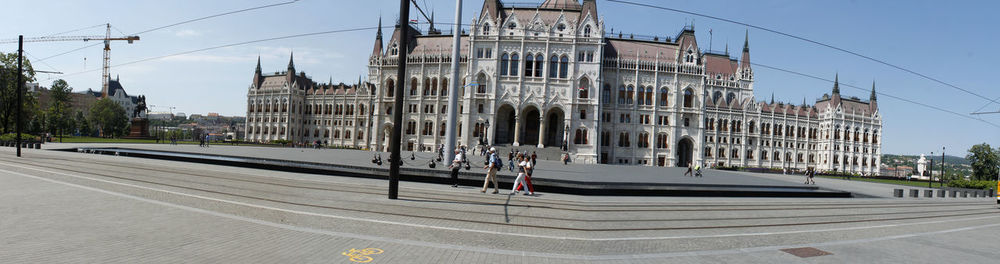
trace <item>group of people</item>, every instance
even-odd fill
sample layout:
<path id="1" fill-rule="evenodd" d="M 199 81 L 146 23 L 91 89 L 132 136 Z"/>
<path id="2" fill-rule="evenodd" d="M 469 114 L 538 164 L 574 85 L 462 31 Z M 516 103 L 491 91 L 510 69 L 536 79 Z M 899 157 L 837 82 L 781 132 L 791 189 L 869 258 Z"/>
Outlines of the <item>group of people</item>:
<path id="1" fill-rule="evenodd" d="M 509 170 L 513 171 L 516 166 L 518 175 L 515 179 L 511 194 L 519 193 L 523 189 L 525 189 L 524 195 L 534 195 L 534 189 L 530 179 L 537 160 L 537 156 L 534 152 L 530 155 L 512 150 L 508 156 L 507 166 Z M 499 193 L 499 186 L 496 175 L 505 165 L 494 147 L 484 148 L 481 154 L 487 157 L 483 168 L 486 172 L 483 187 L 480 192 L 485 194 L 492 182 L 493 187 L 493 194 Z M 467 166 L 468 162 L 463 148 L 459 148 L 455 150 L 455 155 L 450 166 L 452 179 L 454 188 L 458 186 L 458 180 L 457 176 L 460 169 L 463 165 Z"/>

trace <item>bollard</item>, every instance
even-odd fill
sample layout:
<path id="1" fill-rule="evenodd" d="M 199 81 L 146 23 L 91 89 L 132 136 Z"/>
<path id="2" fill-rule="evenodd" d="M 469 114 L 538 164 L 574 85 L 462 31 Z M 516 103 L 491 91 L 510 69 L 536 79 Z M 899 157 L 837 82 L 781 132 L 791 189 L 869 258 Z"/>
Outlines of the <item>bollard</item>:
<path id="1" fill-rule="evenodd" d="M 945 196 L 945 192 L 947 191 L 939 189 L 938 191 L 937 189 L 937 197 L 940 198 L 944 198 Z"/>
<path id="2" fill-rule="evenodd" d="M 924 197 L 927 198 L 932 198 L 933 196 L 933 190 L 925 190 L 924 193 Z"/>
<path id="3" fill-rule="evenodd" d="M 34 146 L 35 149 L 41 149 L 41 143 L 35 143 Z"/>
<path id="4" fill-rule="evenodd" d="M 962 197 L 960 198 L 967 198 L 969 193 L 967 192 L 969 191 L 962 191 L 960 196 Z"/>
<path id="5" fill-rule="evenodd" d="M 915 189 L 910 189 L 910 193 L 909 197 L 910 197 L 914 198 L 919 197 L 919 190 Z"/>
<path id="6" fill-rule="evenodd" d="M 903 189 L 894 189 L 894 197 L 900 198 L 903 197 Z"/>

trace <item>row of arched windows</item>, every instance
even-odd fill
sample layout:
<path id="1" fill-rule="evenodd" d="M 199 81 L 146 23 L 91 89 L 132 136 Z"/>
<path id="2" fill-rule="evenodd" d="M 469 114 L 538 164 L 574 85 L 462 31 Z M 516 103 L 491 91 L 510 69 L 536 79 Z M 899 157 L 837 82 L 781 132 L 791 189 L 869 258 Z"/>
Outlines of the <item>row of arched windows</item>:
<path id="1" fill-rule="evenodd" d="M 487 22 L 482 24 L 480 28 L 480 35 L 490 35 L 492 29 L 491 24 Z M 582 36 L 587 38 L 591 37 L 592 31 L 592 27 L 589 25 L 585 25 L 583 29 Z M 512 22 L 508 24 L 508 30 L 513 30 L 517 28 L 517 23 Z M 558 24 L 557 27 L 558 31 L 564 31 L 566 27 L 565 24 Z"/>
<path id="2" fill-rule="evenodd" d="M 528 77 L 542 77 L 543 73 L 543 69 L 546 62 L 542 53 L 534 54 L 529 53 L 525 57 L 525 64 L 523 76 Z M 568 77 L 569 61 L 568 56 L 564 55 L 552 55 L 549 59 L 549 78 L 562 78 L 564 79 Z M 501 56 L 500 69 L 500 76 L 515 76 L 519 75 L 520 65 L 520 56 L 516 53 L 505 53 Z"/>
<path id="3" fill-rule="evenodd" d="M 654 90 L 652 86 L 638 87 L 638 93 L 632 85 L 621 85 L 618 90 L 617 97 L 617 104 L 631 104 L 636 103 L 639 105 L 648 105 L 652 107 L 654 98 Z M 663 87 L 659 91 L 657 99 L 659 102 L 659 106 L 664 107 L 669 106 L 669 93 L 667 88 Z M 693 90 L 689 89 L 684 89 L 684 99 L 683 103 L 684 107 L 693 107 L 694 97 Z M 612 99 L 611 88 L 610 84 L 605 83 L 602 93 L 603 103 L 608 104 Z"/>

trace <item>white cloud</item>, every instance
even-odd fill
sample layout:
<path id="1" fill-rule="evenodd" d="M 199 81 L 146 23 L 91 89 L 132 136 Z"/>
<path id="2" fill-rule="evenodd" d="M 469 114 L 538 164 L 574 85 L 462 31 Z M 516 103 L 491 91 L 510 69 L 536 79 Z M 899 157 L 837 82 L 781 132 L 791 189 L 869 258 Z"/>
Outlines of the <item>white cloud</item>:
<path id="1" fill-rule="evenodd" d="M 197 31 L 189 29 L 186 29 L 178 31 L 174 34 L 178 37 L 188 37 L 201 36 L 202 34 L 202 32 Z"/>

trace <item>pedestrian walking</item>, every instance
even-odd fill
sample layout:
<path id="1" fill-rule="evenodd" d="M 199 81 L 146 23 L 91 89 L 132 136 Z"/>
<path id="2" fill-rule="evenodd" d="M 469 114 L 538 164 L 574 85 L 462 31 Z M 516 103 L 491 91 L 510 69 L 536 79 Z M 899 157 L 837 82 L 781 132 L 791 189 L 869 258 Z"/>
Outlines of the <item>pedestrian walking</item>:
<path id="1" fill-rule="evenodd" d="M 806 175 L 807 176 L 806 179 L 805 184 L 811 184 L 815 185 L 814 179 L 815 171 L 816 170 L 809 169 L 811 170 L 807 170 Z"/>
<path id="2" fill-rule="evenodd" d="M 487 171 L 486 176 L 484 181 L 484 185 L 480 193 L 485 193 L 488 188 L 490 182 L 494 183 L 493 184 L 494 188 L 493 195 L 498 193 L 499 186 L 497 182 L 496 175 L 498 168 L 497 166 L 499 159 L 494 155 L 495 149 L 491 149 L 491 155 L 489 155 L 488 162 L 484 169 Z"/>
<path id="3" fill-rule="evenodd" d="M 452 188 L 453 187 L 457 188 L 459 184 L 458 179 L 458 173 L 460 169 L 462 166 L 462 159 L 460 150 L 456 149 L 454 158 L 450 166 L 449 167 L 451 170 L 451 176 L 450 174 L 453 184 Z"/>
<path id="4" fill-rule="evenodd" d="M 532 151 L 531 157 L 531 161 L 532 165 L 535 165 L 536 164 L 537 156 L 535 152 L 536 151 Z"/>
<path id="5" fill-rule="evenodd" d="M 534 195 L 533 186 L 531 182 L 531 178 L 533 174 L 533 167 L 529 162 L 525 162 L 523 169 L 524 176 L 520 184 L 515 183 L 515 191 L 520 191 L 524 186 L 526 190 L 525 195 Z M 519 169 L 519 173 L 521 172 Z"/>
<path id="6" fill-rule="evenodd" d="M 685 173 L 683 174 L 686 176 L 692 176 L 693 178 L 692 163 L 689 162 L 687 165 L 687 169 Z"/>
<path id="7" fill-rule="evenodd" d="M 564 163 L 564 165 L 567 165 L 570 160 L 569 158 L 569 154 L 567 153 L 565 153 L 562 158 L 562 160 Z"/>
<path id="8" fill-rule="evenodd" d="M 530 162 L 529 158 L 522 154 L 518 154 L 515 160 L 518 162 L 518 173 L 513 184 L 513 188 L 512 189 L 511 194 L 515 194 L 518 192 L 519 186 L 526 176 L 526 169 L 530 166 Z"/>

